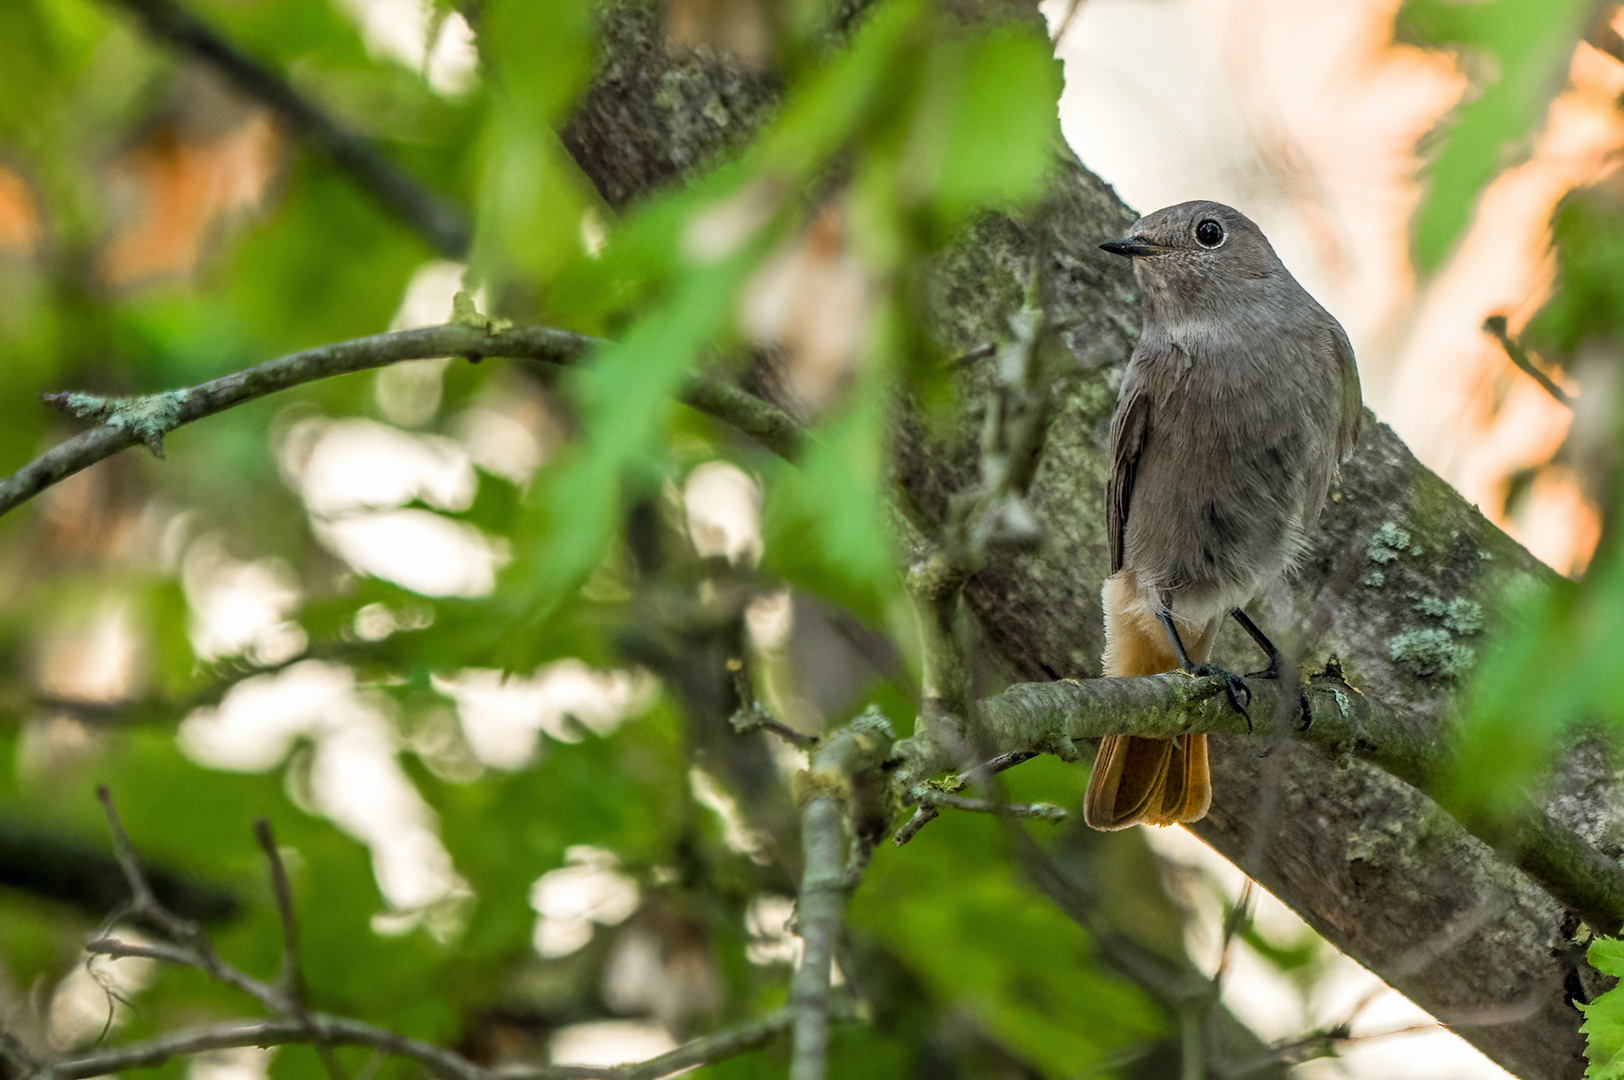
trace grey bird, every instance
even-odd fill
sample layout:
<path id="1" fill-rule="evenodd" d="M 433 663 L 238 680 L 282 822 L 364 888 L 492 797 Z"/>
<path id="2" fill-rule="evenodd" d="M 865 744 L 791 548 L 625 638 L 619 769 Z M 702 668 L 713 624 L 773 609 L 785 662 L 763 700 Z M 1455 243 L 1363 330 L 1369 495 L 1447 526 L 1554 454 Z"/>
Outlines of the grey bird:
<path id="1" fill-rule="evenodd" d="M 1176 670 L 1225 678 L 1231 703 L 1243 713 L 1250 698 L 1243 682 L 1207 661 L 1223 619 L 1232 615 L 1270 657 L 1265 674 L 1279 674 L 1281 654 L 1241 609 L 1269 582 L 1299 562 L 1334 475 L 1355 446 L 1364 413 L 1351 343 L 1341 326 L 1288 272 L 1259 228 L 1238 210 L 1216 202 L 1196 201 L 1165 208 L 1139 219 L 1124 237 L 1100 244 L 1104 250 L 1130 258 L 1144 298 L 1144 328 L 1124 376 L 1111 428 L 1112 464 L 1106 495 L 1111 574 L 1101 591 L 1106 623 L 1104 675 L 1140 675 Z M 1095 829 L 1114 830 L 1138 823 L 1165 825 L 1200 820 L 1212 800 L 1205 734 L 1168 739 L 1108 735 L 1101 743 L 1084 803 L 1085 821 Z"/>

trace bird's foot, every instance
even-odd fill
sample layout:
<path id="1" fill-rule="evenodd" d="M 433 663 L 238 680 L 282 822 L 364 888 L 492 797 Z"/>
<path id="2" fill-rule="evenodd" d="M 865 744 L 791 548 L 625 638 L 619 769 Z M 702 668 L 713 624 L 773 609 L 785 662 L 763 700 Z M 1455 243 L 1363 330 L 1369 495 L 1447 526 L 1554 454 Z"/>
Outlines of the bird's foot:
<path id="1" fill-rule="evenodd" d="M 1252 729 L 1252 724 L 1247 708 L 1251 700 L 1251 694 L 1249 689 L 1241 678 L 1212 664 L 1198 664 L 1187 669 L 1189 674 L 1200 677 L 1216 677 L 1224 681 L 1228 701 L 1232 708 L 1246 719 L 1249 733 Z"/>
<path id="2" fill-rule="evenodd" d="M 1307 683 L 1300 676 L 1297 680 L 1299 731 L 1307 731 L 1313 722 L 1307 691 Z M 1246 678 L 1262 678 L 1276 680 L 1281 679 L 1281 662 L 1279 656 L 1273 656 L 1266 668 L 1260 671 L 1247 674 Z"/>

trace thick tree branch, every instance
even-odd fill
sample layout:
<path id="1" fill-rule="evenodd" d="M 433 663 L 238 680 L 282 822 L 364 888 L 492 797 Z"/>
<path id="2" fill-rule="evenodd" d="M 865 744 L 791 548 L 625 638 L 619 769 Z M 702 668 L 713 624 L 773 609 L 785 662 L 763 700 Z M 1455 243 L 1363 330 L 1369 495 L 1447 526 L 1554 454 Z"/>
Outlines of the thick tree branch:
<path id="1" fill-rule="evenodd" d="M 939 717 L 895 748 L 904 763 L 897 776 L 903 784 L 967 765 L 964 754 L 991 751 L 1001 754 L 1120 733 L 1164 738 L 1195 731 L 1246 736 L 1246 722 L 1228 706 L 1222 680 L 1173 674 L 1020 684 L 977 704 L 972 731 Z M 1353 756 L 1378 766 L 1450 809 L 1439 780 L 1448 774 L 1451 763 L 1447 742 L 1420 738 L 1406 716 L 1332 678 L 1316 678 L 1305 686 L 1314 721 L 1307 731 L 1290 731 L 1289 736 L 1333 759 Z M 1465 818 L 1465 829 L 1492 846 L 1593 927 L 1609 933 L 1624 925 L 1624 866 L 1538 808 L 1530 805 L 1511 825 Z M 1295 692 L 1283 694 L 1281 682 L 1253 677 L 1248 683 L 1259 716 L 1275 715 L 1282 704 L 1295 704 Z"/>
<path id="2" fill-rule="evenodd" d="M 170 0 L 116 0 L 138 18 L 150 36 L 211 67 L 241 94 L 270 108 L 295 136 L 349 177 L 386 210 L 415 231 L 440 254 L 457 260 L 467 256 L 471 232 L 462 212 L 449 201 L 425 189 L 416 180 L 355 133 L 348 131 L 261 63 L 247 55 L 181 5 Z"/>
<path id="3" fill-rule="evenodd" d="M 72 393 L 46 395 L 46 400 L 71 413 L 100 420 L 99 425 L 59 445 L 0 482 L 0 515 L 67 477 L 126 448 L 144 443 L 161 455 L 164 436 L 180 426 L 264 396 L 321 379 L 385 366 L 405 360 L 458 355 L 473 360 L 497 357 L 561 365 L 572 365 L 603 344 L 601 340 L 546 327 L 510 327 L 497 332 L 459 323 L 386 333 L 295 352 L 189 388 L 133 398 L 115 399 Z M 714 377 L 694 372 L 685 379 L 680 397 L 686 403 L 729 424 L 781 456 L 793 459 L 800 445 L 801 427 L 780 409 Z"/>

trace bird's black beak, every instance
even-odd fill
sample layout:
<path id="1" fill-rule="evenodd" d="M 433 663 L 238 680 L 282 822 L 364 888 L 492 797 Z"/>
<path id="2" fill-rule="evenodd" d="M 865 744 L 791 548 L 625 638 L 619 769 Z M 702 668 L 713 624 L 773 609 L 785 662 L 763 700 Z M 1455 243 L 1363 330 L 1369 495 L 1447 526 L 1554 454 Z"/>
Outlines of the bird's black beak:
<path id="1" fill-rule="evenodd" d="M 1128 257 L 1157 255 L 1165 252 L 1168 247 L 1139 237 L 1124 237 L 1103 242 L 1099 246 L 1102 250 Z"/>

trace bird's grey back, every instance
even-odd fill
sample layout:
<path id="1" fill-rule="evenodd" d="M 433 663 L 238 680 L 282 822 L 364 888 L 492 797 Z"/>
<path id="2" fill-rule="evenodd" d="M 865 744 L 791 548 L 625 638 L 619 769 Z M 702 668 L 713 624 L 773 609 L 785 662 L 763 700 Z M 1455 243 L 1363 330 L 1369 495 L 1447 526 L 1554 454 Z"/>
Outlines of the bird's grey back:
<path id="1" fill-rule="evenodd" d="M 1351 347 L 1339 323 L 1292 278 L 1254 223 L 1222 203 L 1184 203 L 1142 218 L 1128 234 L 1170 247 L 1168 253 L 1133 259 L 1147 301 L 1144 331 L 1125 375 L 1113 434 L 1119 445 L 1113 476 L 1114 562 L 1137 572 L 1142 586 L 1166 594 L 1175 612 L 1193 620 L 1216 617 L 1245 604 L 1267 579 L 1289 568 L 1302 553 L 1306 531 L 1319 512 L 1336 468 L 1351 447 L 1360 408 Z M 1222 223 L 1227 246 L 1211 251 L 1194 240 L 1193 225 L 1211 220 Z"/>

